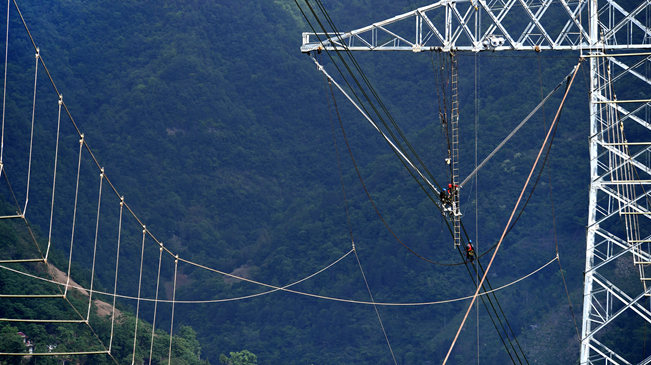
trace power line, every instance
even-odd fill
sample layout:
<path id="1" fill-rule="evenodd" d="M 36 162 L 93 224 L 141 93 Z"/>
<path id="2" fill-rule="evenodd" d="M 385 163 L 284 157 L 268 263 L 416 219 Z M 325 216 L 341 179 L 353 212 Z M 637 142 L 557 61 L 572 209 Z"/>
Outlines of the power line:
<path id="1" fill-rule="evenodd" d="M 462 182 L 460 185 L 463 186 L 497 153 L 519 130 L 526 122 L 530 120 L 533 115 L 540 109 L 555 92 L 565 83 L 567 76 L 562 79 L 563 80 L 558 83 L 553 90 L 549 92 L 545 98 L 512 130 L 495 148 Z"/>
<path id="2" fill-rule="evenodd" d="M 204 266 L 203 269 L 225 276 L 266 287 L 274 289 L 266 292 L 233 298 L 204 300 L 174 300 L 178 304 L 202 304 L 217 303 L 247 299 L 254 297 L 268 294 L 272 292 L 283 291 L 304 296 L 331 301 L 365 305 L 373 305 L 374 302 L 318 295 L 311 293 L 304 292 L 288 289 L 290 287 L 299 283 L 306 279 L 284 286 L 278 286 L 249 279 Z M 404 307 L 423 306 L 444 304 L 471 299 L 473 295 L 433 301 L 421 302 L 375 302 L 376 305 L 383 306 Z M 518 283 L 536 274 L 557 260 L 556 256 L 534 270 L 525 275 L 492 290 L 479 293 L 478 296 L 482 296 L 505 289 Z M 59 285 L 65 285 L 65 282 L 61 282 L 54 280 L 44 278 L 31 274 L 0 264 L 0 269 L 10 271 L 25 276 Z M 97 290 L 93 290 L 94 294 L 130 300 L 137 300 L 137 297 L 119 294 L 114 294 L 107 292 Z M 171 303 L 172 300 L 146 298 L 140 297 L 141 301 L 164 303 Z M 81 286 L 70 285 L 71 288 L 82 290 L 89 290 Z M 353 252 L 351 250 L 344 256 L 340 258 L 337 262 Z M 201 264 L 191 263 L 194 266 Z M 325 271 L 328 267 L 319 271 Z M 314 273 L 311 277 L 318 273 Z"/>
<path id="3" fill-rule="evenodd" d="M 373 307 L 377 317 L 388 347 L 392 358 L 395 365 L 397 365 L 397 361 L 387 334 L 384 325 L 373 296 L 365 274 L 358 256 L 358 255 L 353 242 L 353 249 L 355 256 L 357 262 L 365 284 L 368 293 L 372 303 L 373 303 Z"/>
<path id="4" fill-rule="evenodd" d="M 3 95 L 2 118 L 1 132 L 0 137 L 0 165 L 4 164 L 3 163 L 4 149 L 4 136 L 5 122 L 6 100 L 6 96 L 8 62 L 8 58 L 9 30 L 10 10 L 10 6 L 9 0 L 7 1 L 6 24 L 6 30 L 5 49 L 4 72 Z"/>

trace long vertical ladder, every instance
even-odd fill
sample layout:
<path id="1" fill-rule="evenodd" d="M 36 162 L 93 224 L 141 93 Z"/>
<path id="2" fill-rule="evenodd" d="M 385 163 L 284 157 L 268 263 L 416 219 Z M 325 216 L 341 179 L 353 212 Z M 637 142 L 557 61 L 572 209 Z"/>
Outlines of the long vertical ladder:
<path id="1" fill-rule="evenodd" d="M 617 156 L 612 159 L 621 167 L 613 169 L 614 174 L 611 173 L 611 181 L 615 182 L 615 186 L 618 197 L 620 219 L 625 223 L 627 245 L 632 248 L 633 263 L 637 267 L 640 279 L 643 285 L 645 296 L 651 296 L 649 285 L 651 285 L 651 277 L 647 274 L 647 269 L 651 264 L 651 257 L 649 249 L 650 239 L 642 236 L 639 217 L 649 214 L 647 199 L 635 199 L 639 192 L 635 189 L 643 187 L 637 177 L 636 167 L 631 162 L 629 146 L 623 132 L 623 125 L 616 120 L 617 125 L 612 129 L 619 130 L 617 137 L 613 143 Z"/>
<path id="2" fill-rule="evenodd" d="M 451 61 L 451 157 L 452 183 L 455 194 L 452 194 L 453 207 L 452 217 L 454 229 L 454 243 L 455 247 L 460 246 L 461 240 L 461 236 L 459 198 L 459 169 L 458 165 L 459 161 L 459 108 L 458 85 L 458 75 L 457 60 L 454 54 L 450 53 Z"/>

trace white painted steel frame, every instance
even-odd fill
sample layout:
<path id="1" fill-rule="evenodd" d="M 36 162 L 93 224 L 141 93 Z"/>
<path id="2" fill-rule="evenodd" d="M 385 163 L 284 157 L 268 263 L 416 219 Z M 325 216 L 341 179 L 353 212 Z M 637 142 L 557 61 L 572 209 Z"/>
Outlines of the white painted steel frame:
<path id="1" fill-rule="evenodd" d="M 651 175 L 649 163 L 651 129 L 648 120 L 650 107 L 647 100 L 639 100 L 635 103 L 615 103 L 617 95 L 617 83 L 626 77 L 638 79 L 640 85 L 647 85 L 639 90 L 649 95 L 648 78 L 635 70 L 640 61 L 635 56 L 627 57 L 590 57 L 590 136 L 589 141 L 590 163 L 590 175 L 589 210 L 587 231 L 580 364 L 622 364 L 647 363 L 647 359 L 626 359 L 624 355 L 606 345 L 607 334 L 603 331 L 625 312 L 633 313 L 636 321 L 651 323 L 651 314 L 649 307 L 648 267 L 651 262 L 651 255 L 649 251 L 650 219 L 648 186 L 646 181 Z M 618 260 L 629 255 L 638 271 L 640 283 L 634 283 L 637 291 L 632 294 L 623 289 L 621 281 L 616 285 L 613 268 Z M 635 143 L 609 140 L 609 134 L 621 129 L 625 130 L 638 126 L 636 136 L 625 136 L 635 138 Z M 605 69 L 613 70 L 618 67 L 622 69 L 622 73 L 606 75 Z M 651 56 L 645 55 L 640 62 L 649 66 Z M 601 41 L 594 32 L 591 36 L 595 45 Z M 604 55 L 593 46 L 592 56 Z M 619 176 L 623 171 L 634 172 L 624 178 Z M 627 147 L 638 147 L 637 151 L 631 152 Z M 635 108 L 630 110 L 626 109 L 630 104 Z M 636 58 L 628 67 L 631 58 Z"/>
<path id="2" fill-rule="evenodd" d="M 602 44 L 591 42 L 590 21 L 601 15 L 597 27 L 606 30 L 602 36 L 608 40 L 605 50 L 626 49 L 651 49 L 651 32 L 640 19 L 644 17 L 650 1 L 645 0 L 629 12 L 613 0 L 600 0 L 601 6 L 590 11 L 587 0 L 442 0 L 437 2 L 352 31 L 336 34 L 313 33 L 307 32 L 303 33 L 301 52 L 308 52 L 320 49 L 348 49 L 354 51 L 447 51 L 522 50 L 526 51 L 557 50 L 584 50 L 596 47 L 599 51 L 604 49 Z M 522 29 L 522 21 L 512 21 L 515 16 L 522 18 L 527 25 Z M 476 23 L 474 19 L 477 12 L 481 13 L 480 21 Z M 635 44 L 631 42 L 633 36 L 641 37 Z M 563 24 L 547 28 L 551 24 L 559 21 Z"/>

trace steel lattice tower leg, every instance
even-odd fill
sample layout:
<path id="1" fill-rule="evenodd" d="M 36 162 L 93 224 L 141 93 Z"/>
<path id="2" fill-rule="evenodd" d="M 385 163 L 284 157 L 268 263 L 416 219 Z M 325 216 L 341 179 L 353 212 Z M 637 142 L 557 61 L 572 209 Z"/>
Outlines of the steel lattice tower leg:
<path id="1" fill-rule="evenodd" d="M 651 147 L 651 126 L 649 122 L 649 99 L 639 99 L 638 94 L 651 95 L 651 81 L 644 70 L 651 62 L 648 54 L 611 57 L 593 50 L 590 54 L 590 137 L 589 141 L 590 169 L 589 207 L 587 233 L 580 364 L 651 364 L 651 357 L 639 350 L 623 349 L 621 345 L 606 336 L 610 329 L 637 328 L 651 323 L 651 313 L 649 309 L 651 261 L 650 243 L 651 231 L 649 196 L 651 173 L 649 158 Z M 630 343 L 634 344 L 640 340 L 631 334 Z M 595 37 L 592 44 L 596 44 L 596 34 L 591 35 Z"/>
<path id="2" fill-rule="evenodd" d="M 590 134 L 592 137 L 589 141 L 590 171 L 590 181 L 591 181 L 589 193 L 588 218 L 586 245 L 586 260 L 584 276 L 584 300 L 582 316 L 581 348 L 580 359 L 580 364 L 589 364 L 588 358 L 590 353 L 588 333 L 590 335 L 592 327 L 589 319 L 591 312 L 591 308 L 590 304 L 592 300 L 593 276 L 594 252 L 595 232 L 599 227 L 596 221 L 597 188 L 594 182 L 598 179 L 597 164 L 597 126 L 596 119 L 597 109 L 593 99 L 595 95 L 591 93 L 590 110 Z M 596 80 L 596 58 L 590 58 L 590 90 L 595 90 Z"/>

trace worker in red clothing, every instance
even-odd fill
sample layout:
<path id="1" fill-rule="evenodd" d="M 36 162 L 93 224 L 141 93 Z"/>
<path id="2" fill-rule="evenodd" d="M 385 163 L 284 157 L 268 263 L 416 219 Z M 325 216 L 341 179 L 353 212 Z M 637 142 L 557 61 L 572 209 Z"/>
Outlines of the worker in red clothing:
<path id="1" fill-rule="evenodd" d="M 449 185 L 448 183 L 448 192 L 452 200 L 454 201 L 455 195 L 458 194 L 458 190 L 459 186 L 455 184 L 454 186 L 451 182 Z"/>
<path id="2" fill-rule="evenodd" d="M 448 193 L 448 198 L 450 203 L 452 214 L 456 216 L 460 216 L 461 214 L 459 213 L 457 205 L 458 197 L 459 186 L 455 184 L 450 183 L 449 182 L 447 191 Z"/>
<path id="3" fill-rule="evenodd" d="M 475 253 L 474 249 L 472 245 L 472 240 L 469 240 L 469 241 L 466 247 L 466 257 L 468 261 L 472 263 L 474 261 L 475 257 Z"/>

